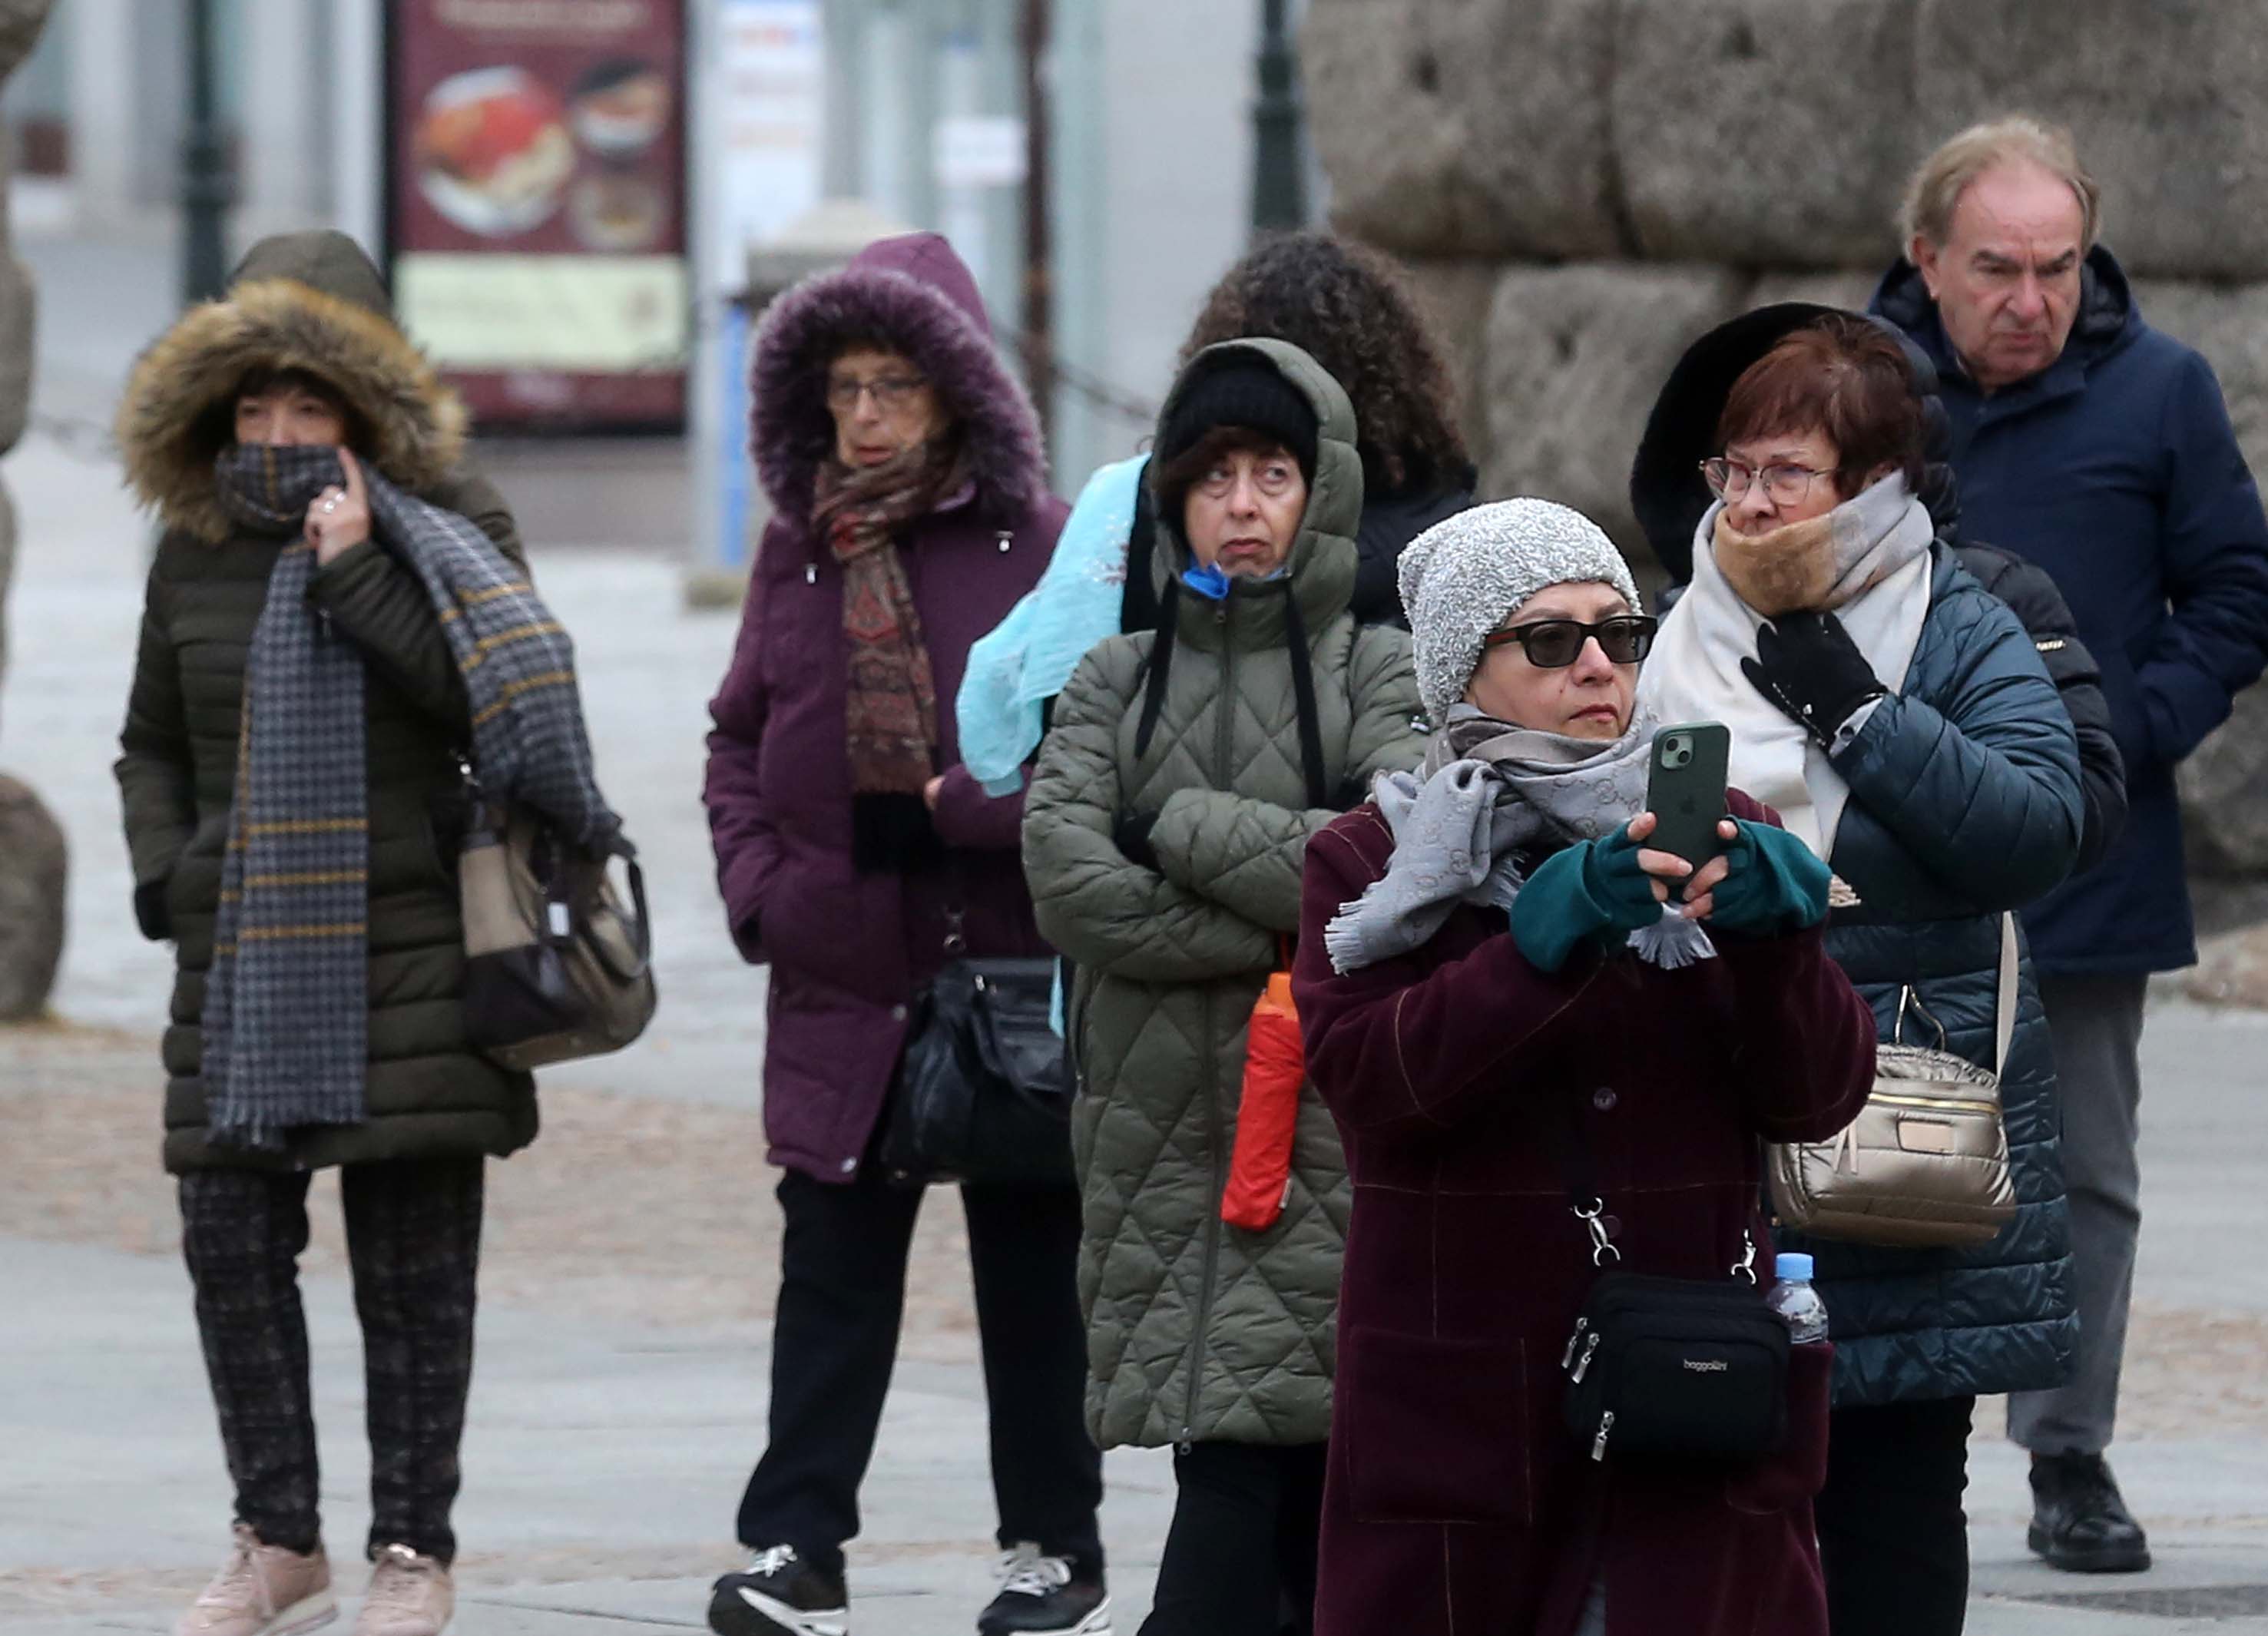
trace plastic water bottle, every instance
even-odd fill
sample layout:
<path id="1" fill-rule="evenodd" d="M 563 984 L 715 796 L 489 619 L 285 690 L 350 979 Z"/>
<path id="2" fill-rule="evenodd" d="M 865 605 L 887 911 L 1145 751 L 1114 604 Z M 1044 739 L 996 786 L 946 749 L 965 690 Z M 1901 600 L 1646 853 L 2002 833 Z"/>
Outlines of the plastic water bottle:
<path id="1" fill-rule="evenodd" d="M 1781 1253 L 1776 1257 L 1777 1283 L 1767 1298 L 1769 1306 L 1789 1325 L 1792 1344 L 1800 1345 L 1824 1342 L 1829 1338 L 1829 1320 L 1825 1306 L 1813 1284 L 1814 1258 L 1806 1253 Z"/>

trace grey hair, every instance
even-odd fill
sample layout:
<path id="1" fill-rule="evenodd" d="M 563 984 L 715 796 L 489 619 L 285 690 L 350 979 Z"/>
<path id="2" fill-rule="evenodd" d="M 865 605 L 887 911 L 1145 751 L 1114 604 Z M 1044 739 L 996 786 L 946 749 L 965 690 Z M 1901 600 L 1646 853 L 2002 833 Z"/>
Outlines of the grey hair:
<path id="1" fill-rule="evenodd" d="M 2069 131 L 2028 114 L 2014 114 L 1973 125 L 1948 140 L 1921 163 L 1910 180 L 1898 214 L 1901 249 L 1910 254 L 1917 239 L 1941 247 L 1949 240 L 1953 216 L 1962 195 L 1984 173 L 2010 161 L 2029 162 L 2065 181 L 2075 195 L 2082 210 L 2081 254 L 2093 249 L 2102 227 L 2099 185 L 2082 166 Z"/>

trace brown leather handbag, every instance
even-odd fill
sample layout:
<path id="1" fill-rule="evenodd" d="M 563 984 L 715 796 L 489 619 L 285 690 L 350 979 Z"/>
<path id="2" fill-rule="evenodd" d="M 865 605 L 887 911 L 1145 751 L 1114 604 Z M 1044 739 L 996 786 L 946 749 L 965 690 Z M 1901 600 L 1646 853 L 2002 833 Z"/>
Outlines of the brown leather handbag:
<path id="1" fill-rule="evenodd" d="M 658 997 L 651 964 L 651 929 L 643 878 L 633 847 L 619 836 L 608 852 L 594 855 L 566 844 L 531 809 L 482 801 L 459 857 L 459 880 L 466 949 L 464 1005 L 468 1036 L 475 1048 L 500 1066 L 519 1072 L 622 1049 L 639 1036 L 654 1013 Z M 625 864 L 630 903 L 626 908 L 609 875 L 616 858 Z"/>
<path id="2" fill-rule="evenodd" d="M 2002 1108 L 2001 1084 L 2017 1010 L 2018 957 L 2014 917 L 2002 916 L 1993 1068 L 1988 1072 L 1947 1049 L 1943 1028 L 1921 1007 L 1910 986 L 1902 991 L 1891 1041 L 1878 1046 L 1874 1087 L 1857 1119 L 1838 1136 L 1823 1142 L 1773 1144 L 1767 1159 L 1771 1197 L 1782 1224 L 1817 1237 L 1894 1247 L 1948 1247 L 1982 1243 L 1998 1235 L 2017 1210 Z M 1919 1015 L 1939 1029 L 1936 1047 L 1907 1045 L 1903 1038 L 1909 1014 Z"/>

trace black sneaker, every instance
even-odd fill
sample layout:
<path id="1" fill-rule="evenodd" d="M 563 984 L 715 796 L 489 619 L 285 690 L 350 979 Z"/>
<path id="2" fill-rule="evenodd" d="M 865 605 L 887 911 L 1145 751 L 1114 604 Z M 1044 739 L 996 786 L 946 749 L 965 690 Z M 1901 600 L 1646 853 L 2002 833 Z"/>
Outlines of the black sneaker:
<path id="1" fill-rule="evenodd" d="M 2152 1565 L 2145 1531 L 2131 1514 L 2102 1455 L 2075 1454 L 2033 1456 L 2030 1480 L 2035 1496 L 2035 1514 L 2028 1533 L 2029 1548 L 2058 1570 L 2078 1573 L 2130 1573 L 2145 1571 Z"/>
<path id="2" fill-rule="evenodd" d="M 780 1544 L 759 1551 L 746 1571 L 725 1574 L 715 1582 L 708 1618 L 709 1627 L 719 1636 L 847 1636 L 849 1627 L 846 1588 L 840 1576 L 829 1577 L 800 1559 L 793 1546 Z"/>
<path id="3" fill-rule="evenodd" d="M 1040 1555 L 1035 1546 L 1023 1544 L 1001 1558 L 1002 1590 L 977 1619 L 978 1636 L 1108 1636 L 1111 1630 L 1108 1598 L 1100 1577 L 1080 1579 L 1070 1558 Z"/>

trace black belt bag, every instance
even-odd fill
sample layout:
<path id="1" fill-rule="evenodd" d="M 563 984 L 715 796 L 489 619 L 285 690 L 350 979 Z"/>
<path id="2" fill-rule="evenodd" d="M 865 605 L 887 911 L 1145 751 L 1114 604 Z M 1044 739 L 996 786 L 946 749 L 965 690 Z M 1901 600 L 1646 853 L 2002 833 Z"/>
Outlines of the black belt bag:
<path id="1" fill-rule="evenodd" d="M 1744 1231 L 1742 1258 L 1722 1280 L 1649 1276 L 1623 1271 L 1602 1198 L 1587 1185 L 1575 1113 L 1571 1110 L 1566 1152 L 1572 1211 L 1590 1234 L 1594 1265 L 1604 1269 L 1587 1297 L 1562 1357 L 1565 1420 L 1594 1460 L 1751 1463 L 1774 1452 L 1784 1439 L 1790 1338 L 1786 1323 L 1767 1306 L 1755 1273 L 1756 1245 Z"/>
<path id="2" fill-rule="evenodd" d="M 1773 1452 L 1784 1438 L 1790 1338 L 1787 1327 L 1752 1284 L 1666 1278 L 1610 1271 L 1597 1279 L 1578 1318 L 1562 1362 L 1569 1382 L 1565 1404 L 1566 1421 L 1594 1461 L 1616 1458 L 1751 1462 Z"/>

